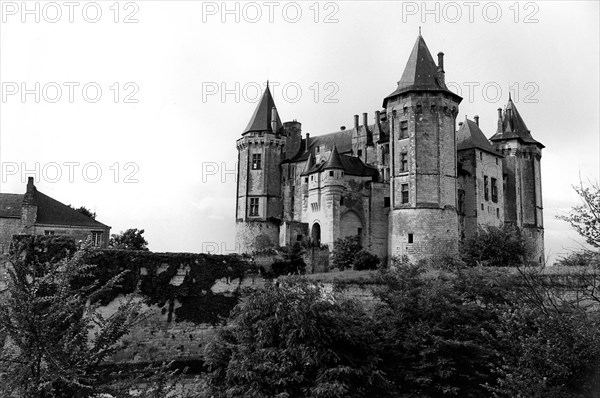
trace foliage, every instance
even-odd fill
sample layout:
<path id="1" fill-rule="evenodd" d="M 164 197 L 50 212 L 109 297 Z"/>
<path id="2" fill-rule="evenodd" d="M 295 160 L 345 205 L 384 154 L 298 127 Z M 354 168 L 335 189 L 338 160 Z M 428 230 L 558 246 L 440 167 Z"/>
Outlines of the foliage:
<path id="1" fill-rule="evenodd" d="M 556 265 L 561 266 L 567 266 L 571 267 L 574 266 L 585 267 L 587 266 L 600 267 L 600 253 L 589 250 L 581 250 L 572 252 L 565 256 L 558 259 Z"/>
<path id="2" fill-rule="evenodd" d="M 480 229 L 477 235 L 466 239 L 461 246 L 461 259 L 469 266 L 476 266 L 478 265 L 500 267 L 512 267 L 526 265 L 531 255 L 531 243 L 523 236 L 519 232 L 515 227 L 507 226 L 500 228 L 490 226 L 484 229 Z"/>
<path id="3" fill-rule="evenodd" d="M 353 269 L 358 270 L 372 270 L 377 269 L 378 265 L 379 265 L 380 261 L 379 257 L 371 253 L 364 249 L 362 249 L 356 253 L 354 258 L 353 265 Z"/>
<path id="4" fill-rule="evenodd" d="M 148 250 L 147 245 L 149 244 L 146 240 L 142 235 L 145 230 L 143 229 L 139 230 L 137 228 L 133 229 L 129 229 L 125 231 L 121 231 L 119 234 L 112 234 L 109 240 L 109 247 L 114 249 L 137 250 Z"/>
<path id="5" fill-rule="evenodd" d="M 596 248 L 600 248 L 600 185 L 596 182 L 591 183 L 586 186 L 582 183 L 578 186 L 573 187 L 576 192 L 580 197 L 582 204 L 572 208 L 570 213 L 566 216 L 558 216 L 556 217 L 568 222 L 581 236 L 585 238 L 587 243 Z"/>
<path id="6" fill-rule="evenodd" d="M 283 247 L 279 249 L 279 252 L 283 258 L 275 260 L 271 266 L 271 270 L 269 271 L 262 270 L 261 275 L 267 278 L 276 278 L 283 275 L 303 275 L 306 271 L 306 264 L 302 257 L 303 249 L 298 243 L 290 247 Z"/>
<path id="7" fill-rule="evenodd" d="M 6 335 L 8 343 L 0 347 L 0 392 L 3 397 L 49 398 L 60 397 L 86 398 L 95 394 L 109 393 L 116 397 L 129 396 L 128 391 L 139 383 L 142 377 L 147 384 L 152 384 L 153 379 L 144 377 L 155 373 L 161 381 L 152 387 L 155 394 L 146 389 L 146 397 L 164 396 L 166 386 L 173 375 L 163 366 L 150 367 L 141 372 L 124 377 L 103 368 L 103 362 L 115 352 L 121 338 L 129 332 L 130 328 L 143 318 L 139 302 L 128 299 L 123 302 L 114 314 L 108 317 L 102 316 L 96 305 L 91 305 L 95 296 L 112 288 L 122 276 L 117 274 L 106 283 L 74 286 L 73 281 L 94 271 L 94 266 L 86 264 L 85 259 L 90 248 L 85 247 L 74 253 L 46 261 L 47 256 L 37 256 L 35 252 L 27 253 L 32 243 L 22 238 L 14 243 L 11 261 L 8 294 L 0 307 L 0 330 Z"/>
<path id="8" fill-rule="evenodd" d="M 93 219 L 96 219 L 96 213 L 83 206 L 82 206 L 78 208 L 74 208 L 74 210 L 87 216 Z M 73 207 L 69 205 L 69 207 Z"/>
<path id="9" fill-rule="evenodd" d="M 386 396 L 388 385 L 384 376 L 378 369 L 380 361 L 374 350 L 374 335 L 370 326 L 370 319 L 358 303 L 325 292 L 321 286 L 303 279 L 289 278 L 278 284 L 269 284 L 263 289 L 250 293 L 233 311 L 228 327 L 221 329 L 216 339 L 208 345 L 205 351 L 205 359 L 210 371 L 208 383 L 210 387 L 209 396 L 220 397 L 316 397 L 357 397 Z"/>
<path id="10" fill-rule="evenodd" d="M 149 251 L 105 250 L 94 249 L 85 251 L 85 263 L 96 265 L 86 274 L 77 275 L 72 282 L 76 286 L 86 286 L 97 281 L 100 285 L 104 285 L 117 275 L 122 274 L 119 283 L 96 294 L 93 299 L 105 306 L 119 296 L 133 293 L 138 286 L 141 294 L 148 304 L 156 304 L 165 308 L 169 320 L 184 321 L 215 324 L 223 321 L 238 301 L 238 293 L 212 292 L 213 285 L 219 280 L 231 281 L 243 279 L 247 273 L 254 272 L 252 265 L 240 255 L 218 255 L 183 253 L 154 253 Z M 23 242 L 23 256 L 27 258 L 37 257 L 42 262 L 63 258 L 77 249 L 73 239 L 61 236 L 17 236 L 15 242 Z M 181 275 L 181 283 L 177 285 L 170 283 L 177 275 Z M 180 302 L 181 306 L 175 309 L 175 300 Z"/>
<path id="11" fill-rule="evenodd" d="M 337 239 L 334 243 L 334 248 L 332 252 L 332 266 L 341 270 L 350 269 L 352 268 L 356 270 L 376 269 L 379 262 L 379 258 L 362 248 L 359 236 L 352 236 L 341 239 Z"/>

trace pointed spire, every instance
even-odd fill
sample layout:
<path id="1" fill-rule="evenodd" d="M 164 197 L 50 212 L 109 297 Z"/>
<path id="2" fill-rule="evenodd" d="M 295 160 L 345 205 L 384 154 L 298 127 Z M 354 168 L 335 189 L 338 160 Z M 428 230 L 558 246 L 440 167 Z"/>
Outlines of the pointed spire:
<path id="1" fill-rule="evenodd" d="M 301 175 L 305 175 L 309 174 L 309 171 L 315 166 L 316 162 L 315 158 L 313 157 L 312 153 L 309 153 L 309 157 L 308 158 L 305 166 L 301 174 Z"/>
<path id="2" fill-rule="evenodd" d="M 534 139 L 531 135 L 530 131 L 525 124 L 514 103 L 509 92 L 509 97 L 507 105 L 505 107 L 504 112 L 501 116 L 499 109 L 499 114 L 498 129 L 495 135 L 490 138 L 491 141 L 496 141 L 512 139 L 518 139 L 526 143 L 535 144 L 542 148 L 545 146 Z"/>
<path id="3" fill-rule="evenodd" d="M 438 67 L 435 62 L 422 36 L 419 34 L 410 55 L 397 88 L 394 92 L 385 98 L 383 106 L 386 107 L 387 100 L 403 93 L 424 91 L 445 92 L 450 94 L 460 102 L 462 98 L 448 89 L 442 79 L 440 79 Z"/>
<path id="4" fill-rule="evenodd" d="M 252 117 L 249 122 L 243 134 L 250 132 L 278 132 L 273 130 L 272 125 L 273 118 L 275 121 L 276 130 L 279 130 L 282 126 L 274 101 L 269 88 L 268 82 L 262 97 L 257 106 Z"/>
<path id="5" fill-rule="evenodd" d="M 330 169 L 344 169 L 340 156 L 337 149 L 337 146 L 334 144 L 331 154 L 328 160 L 324 166 L 323 165 L 323 170 Z"/>

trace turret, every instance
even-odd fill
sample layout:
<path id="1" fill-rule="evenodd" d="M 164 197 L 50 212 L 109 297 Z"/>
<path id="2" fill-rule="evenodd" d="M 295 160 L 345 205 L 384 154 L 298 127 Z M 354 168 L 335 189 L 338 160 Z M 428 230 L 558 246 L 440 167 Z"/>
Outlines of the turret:
<path id="1" fill-rule="evenodd" d="M 458 221 L 456 207 L 456 168 L 455 121 L 462 98 L 449 90 L 440 76 L 444 75 L 443 56 L 438 57 L 440 65 L 436 65 L 423 38 L 420 34 L 416 41 L 396 90 L 384 99 L 383 106 L 386 110 L 389 125 L 391 162 L 390 195 L 391 199 L 389 241 L 390 255 L 395 256 L 406 256 L 416 259 L 438 254 L 450 254 L 458 252 Z"/>
<path id="2" fill-rule="evenodd" d="M 508 102 L 504 110 L 498 108 L 498 125 L 497 132 L 490 139 L 498 152 L 504 155 L 503 161 L 505 194 L 504 207 L 505 223 L 517 227 L 533 243 L 535 254 L 534 261 L 541 264 L 544 260 L 544 240 L 542 191 L 541 182 L 541 158 L 544 145 L 534 139 L 509 95 Z"/>
<path id="3" fill-rule="evenodd" d="M 238 168 L 236 222 L 236 246 L 240 252 L 247 253 L 271 247 L 277 246 L 279 241 L 279 225 L 282 219 L 281 163 L 283 159 L 287 137 L 283 133 L 282 124 L 267 83 L 265 91 L 241 138 L 237 140 L 238 158 Z"/>

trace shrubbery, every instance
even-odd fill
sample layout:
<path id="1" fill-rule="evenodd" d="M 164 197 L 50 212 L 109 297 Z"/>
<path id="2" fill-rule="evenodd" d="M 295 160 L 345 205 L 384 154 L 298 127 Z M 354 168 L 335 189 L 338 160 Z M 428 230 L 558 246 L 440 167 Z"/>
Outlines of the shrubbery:
<path id="1" fill-rule="evenodd" d="M 349 269 L 362 270 L 377 269 L 380 262 L 380 259 L 363 248 L 360 242 L 360 238 L 357 236 L 353 236 L 342 239 L 337 239 L 334 243 L 334 248 L 332 252 L 332 266 L 341 270 Z"/>

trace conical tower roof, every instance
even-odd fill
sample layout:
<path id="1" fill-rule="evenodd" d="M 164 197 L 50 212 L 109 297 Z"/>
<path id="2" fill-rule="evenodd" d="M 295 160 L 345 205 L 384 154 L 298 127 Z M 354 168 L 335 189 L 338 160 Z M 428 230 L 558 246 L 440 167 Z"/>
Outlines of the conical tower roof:
<path id="1" fill-rule="evenodd" d="M 336 146 L 334 145 L 330 156 L 328 160 L 323 167 L 323 170 L 330 169 L 344 169 L 341 159 Z"/>
<path id="2" fill-rule="evenodd" d="M 273 111 L 275 110 L 275 115 L 277 123 L 277 131 L 282 125 L 273 98 L 270 92 L 268 82 L 262 97 L 255 110 L 243 134 L 250 132 L 263 132 L 267 131 L 272 132 L 271 124 Z"/>
<path id="3" fill-rule="evenodd" d="M 316 162 L 315 158 L 313 157 L 312 153 L 309 153 L 309 157 L 308 158 L 305 166 L 303 171 L 302 171 L 301 175 L 305 175 L 309 174 L 310 170 L 315 166 Z"/>
<path id="4" fill-rule="evenodd" d="M 465 118 L 465 120 L 459 129 L 456 134 L 457 150 L 463 150 L 475 148 L 495 154 L 497 154 L 495 149 L 485 136 L 477 124 L 469 119 Z"/>
<path id="5" fill-rule="evenodd" d="M 497 132 L 489 139 L 492 141 L 499 141 L 513 139 L 518 139 L 526 143 L 534 144 L 544 148 L 544 145 L 539 142 L 532 137 L 530 132 L 509 95 L 509 99 L 502 115 L 499 119 Z"/>
<path id="6" fill-rule="evenodd" d="M 448 89 L 445 84 L 439 77 L 438 68 L 422 36 L 419 34 L 408 60 L 405 68 L 396 90 L 384 99 L 383 107 L 386 107 L 387 100 L 404 93 L 418 91 L 423 91 L 446 92 L 452 95 L 460 101 L 462 98 Z"/>

